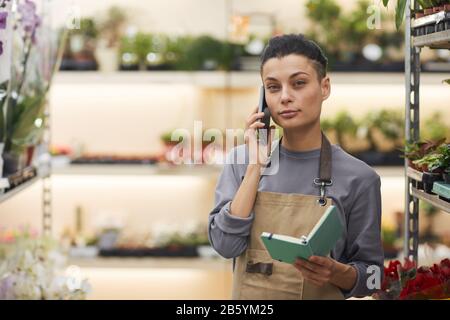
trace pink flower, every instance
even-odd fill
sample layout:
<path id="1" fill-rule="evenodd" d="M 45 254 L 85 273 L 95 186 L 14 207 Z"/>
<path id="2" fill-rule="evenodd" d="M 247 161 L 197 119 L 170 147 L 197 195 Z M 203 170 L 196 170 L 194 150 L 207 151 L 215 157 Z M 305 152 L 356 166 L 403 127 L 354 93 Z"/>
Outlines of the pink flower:
<path id="1" fill-rule="evenodd" d="M 21 16 L 20 20 L 23 28 L 28 36 L 30 36 L 33 42 L 35 42 L 35 32 L 37 28 L 42 23 L 39 17 L 36 13 L 36 6 L 34 2 L 30 0 L 25 0 L 25 2 L 18 5 L 18 11 Z"/>
<path id="2" fill-rule="evenodd" d="M 7 20 L 8 14 L 7 12 L 0 12 L 0 29 L 5 29 L 6 27 Z"/>

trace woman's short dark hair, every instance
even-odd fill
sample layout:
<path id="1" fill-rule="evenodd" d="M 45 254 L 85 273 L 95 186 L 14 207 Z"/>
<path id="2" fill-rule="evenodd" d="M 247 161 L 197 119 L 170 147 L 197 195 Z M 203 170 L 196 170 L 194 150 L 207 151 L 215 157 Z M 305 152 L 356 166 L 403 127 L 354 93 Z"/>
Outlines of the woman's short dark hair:
<path id="1" fill-rule="evenodd" d="M 320 80 L 326 76 L 328 59 L 327 59 L 322 50 L 314 41 L 308 39 L 302 34 L 285 34 L 287 35 L 282 35 L 271 38 L 261 55 L 261 65 L 260 70 L 262 74 L 263 67 L 267 60 L 274 58 L 281 58 L 291 54 L 297 54 L 309 58 L 312 62 Z"/>

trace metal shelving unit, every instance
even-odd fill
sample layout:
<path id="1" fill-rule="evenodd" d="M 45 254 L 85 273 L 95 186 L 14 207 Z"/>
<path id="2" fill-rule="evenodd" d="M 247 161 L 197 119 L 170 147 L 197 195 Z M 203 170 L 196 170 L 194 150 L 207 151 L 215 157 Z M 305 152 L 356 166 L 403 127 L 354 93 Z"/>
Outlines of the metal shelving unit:
<path id="1" fill-rule="evenodd" d="M 14 188 L 2 194 L 0 194 L 0 204 L 5 201 L 12 198 L 16 195 L 27 189 L 33 185 L 38 181 L 40 180 L 40 176 L 36 176 Z"/>
<path id="2" fill-rule="evenodd" d="M 406 23 L 405 30 L 405 135 L 406 141 L 412 142 L 416 142 L 420 140 L 420 107 L 420 58 L 421 48 L 425 46 L 435 49 L 450 49 L 450 30 L 445 30 L 415 37 L 413 35 L 413 28 L 417 25 L 417 21 L 413 22 L 411 18 L 411 5 L 413 2 L 415 10 L 419 8 L 417 1 L 411 0 L 407 0 L 406 5 L 405 19 Z M 417 263 L 418 257 L 419 225 L 419 200 L 425 201 L 446 212 L 450 212 L 450 203 L 417 189 L 416 181 L 417 177 L 408 168 L 407 160 L 405 158 L 405 204 L 404 251 L 405 257 L 412 257 Z"/>

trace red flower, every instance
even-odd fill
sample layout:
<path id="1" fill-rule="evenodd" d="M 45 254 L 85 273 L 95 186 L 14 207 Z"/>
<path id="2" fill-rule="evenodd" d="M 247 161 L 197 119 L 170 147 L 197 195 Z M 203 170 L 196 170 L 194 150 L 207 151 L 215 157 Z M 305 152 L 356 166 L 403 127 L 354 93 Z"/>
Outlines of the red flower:
<path id="1" fill-rule="evenodd" d="M 398 271 L 398 266 L 402 266 L 401 265 L 400 261 L 396 260 L 394 261 L 390 261 L 388 267 L 384 269 L 384 272 L 385 278 L 392 278 L 396 280 L 400 279 L 399 278 Z"/>
<path id="2" fill-rule="evenodd" d="M 435 264 L 432 268 L 420 267 L 417 271 L 416 277 L 408 281 L 403 289 L 400 294 L 400 299 L 421 298 L 421 299 L 432 298 L 445 298 L 445 292 L 443 282 L 440 278 L 440 274 L 434 272 L 439 272 L 439 270 Z"/>
<path id="3" fill-rule="evenodd" d="M 411 271 L 411 270 L 416 268 L 416 264 L 414 260 L 410 260 L 406 258 L 405 257 L 403 266 L 401 266 L 401 270 L 402 272 L 406 272 Z"/>
<path id="4" fill-rule="evenodd" d="M 385 278 L 382 284 L 381 291 L 386 294 L 385 298 L 416 299 L 440 299 L 450 297 L 450 259 L 444 259 L 438 264 L 434 264 L 430 267 L 424 266 L 417 268 L 415 262 L 407 259 L 404 260 L 403 266 L 398 260 L 394 261 L 390 261 L 388 266 L 384 268 L 384 272 Z M 395 293 L 399 279 L 406 282 L 400 292 Z M 384 297 L 381 293 L 380 297 Z"/>

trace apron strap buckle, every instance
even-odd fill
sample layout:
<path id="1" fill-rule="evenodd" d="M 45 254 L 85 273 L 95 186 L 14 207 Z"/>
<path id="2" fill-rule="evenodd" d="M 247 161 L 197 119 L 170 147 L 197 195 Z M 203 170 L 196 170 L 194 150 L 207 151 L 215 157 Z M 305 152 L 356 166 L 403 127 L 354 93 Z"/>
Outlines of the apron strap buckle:
<path id="1" fill-rule="evenodd" d="M 324 206 L 327 204 L 327 200 L 325 196 L 325 187 L 327 186 L 331 186 L 333 183 L 331 179 L 329 180 L 323 180 L 319 178 L 314 179 L 314 185 L 321 187 L 320 188 L 320 198 L 316 201 L 320 204 L 318 205 Z"/>

